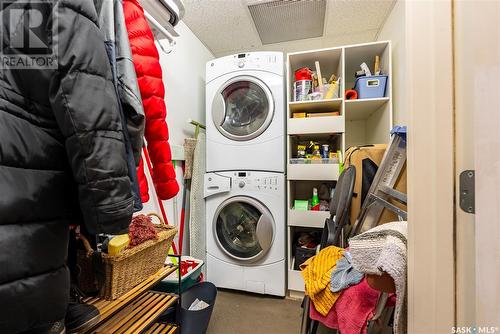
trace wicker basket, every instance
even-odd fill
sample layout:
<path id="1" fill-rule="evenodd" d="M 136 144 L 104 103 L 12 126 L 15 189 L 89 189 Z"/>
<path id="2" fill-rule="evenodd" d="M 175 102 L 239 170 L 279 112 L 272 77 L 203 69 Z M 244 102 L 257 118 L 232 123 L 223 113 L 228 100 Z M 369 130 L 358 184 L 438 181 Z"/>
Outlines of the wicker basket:
<path id="1" fill-rule="evenodd" d="M 116 255 L 112 256 L 102 253 L 102 261 L 104 276 L 104 281 L 99 292 L 99 297 L 109 300 L 114 300 L 127 292 L 156 272 L 163 266 L 167 256 L 173 239 L 177 232 L 175 227 L 166 225 L 161 217 L 154 213 L 151 213 L 147 216 L 155 216 L 161 221 L 161 226 L 157 227 L 158 237 L 156 240 L 148 240 L 137 246 L 128 248 Z M 92 256 L 93 251 L 89 243 L 84 240 L 84 243 L 87 250 L 87 256 Z"/>

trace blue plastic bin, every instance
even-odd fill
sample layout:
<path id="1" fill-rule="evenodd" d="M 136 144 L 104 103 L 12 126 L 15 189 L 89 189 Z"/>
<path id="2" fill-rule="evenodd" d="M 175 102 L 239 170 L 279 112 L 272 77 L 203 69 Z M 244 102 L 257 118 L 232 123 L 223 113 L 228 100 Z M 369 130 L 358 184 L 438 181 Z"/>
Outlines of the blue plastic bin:
<path id="1" fill-rule="evenodd" d="M 358 99 L 376 98 L 380 98 L 385 96 L 386 87 L 387 81 L 387 75 L 375 75 L 367 77 L 360 77 L 356 79 L 354 88 L 358 94 Z"/>

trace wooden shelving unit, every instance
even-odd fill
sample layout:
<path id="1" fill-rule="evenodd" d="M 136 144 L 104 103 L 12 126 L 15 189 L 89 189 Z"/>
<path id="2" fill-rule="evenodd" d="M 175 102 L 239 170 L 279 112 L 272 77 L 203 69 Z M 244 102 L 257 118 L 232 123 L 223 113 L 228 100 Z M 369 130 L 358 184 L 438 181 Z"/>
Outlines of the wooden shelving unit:
<path id="1" fill-rule="evenodd" d="M 172 265 L 163 268 L 133 289 L 124 295 L 112 301 L 101 299 L 96 297 L 92 298 L 86 298 L 84 302 L 94 306 L 99 310 L 100 314 L 99 322 L 91 329 L 85 332 L 87 334 L 93 333 L 114 334 L 119 334 L 123 333 L 132 334 L 148 333 L 163 334 L 171 334 L 176 333 L 178 326 L 174 324 L 164 324 L 156 322 L 160 315 L 171 306 L 178 303 L 178 296 L 174 294 L 170 294 L 154 291 L 149 291 L 150 288 L 175 271 L 179 267 Z"/>
<path id="2" fill-rule="evenodd" d="M 287 54 L 287 162 L 287 192 L 288 214 L 287 220 L 288 260 L 288 288 L 292 293 L 304 291 L 304 284 L 299 271 L 293 269 L 293 249 L 294 233 L 306 229 L 320 230 L 324 224 L 324 220 L 329 216 L 329 212 L 313 211 L 298 211 L 293 208 L 294 199 L 306 199 L 312 197 L 312 188 L 326 182 L 330 185 L 334 185 L 339 175 L 339 164 L 303 163 L 292 163 L 291 159 L 296 157 L 296 146 L 298 142 L 315 139 L 328 142 L 331 149 L 343 151 L 350 146 L 384 143 L 389 141 L 392 124 L 392 88 L 391 46 L 389 41 L 369 43 L 291 53 Z M 315 61 L 319 61 L 323 77 L 328 77 L 332 74 L 342 78 L 339 97 L 335 99 L 293 102 L 293 91 L 294 71 L 302 67 L 315 68 Z M 373 70 L 375 55 L 380 56 L 381 68 L 384 74 L 388 74 L 385 97 L 371 99 L 345 100 L 343 96 L 346 89 L 352 89 L 355 81 L 354 73 L 359 69 L 359 65 L 364 62 Z M 317 113 L 338 111 L 341 115 L 335 116 L 300 118 L 293 118 L 293 112 Z"/>

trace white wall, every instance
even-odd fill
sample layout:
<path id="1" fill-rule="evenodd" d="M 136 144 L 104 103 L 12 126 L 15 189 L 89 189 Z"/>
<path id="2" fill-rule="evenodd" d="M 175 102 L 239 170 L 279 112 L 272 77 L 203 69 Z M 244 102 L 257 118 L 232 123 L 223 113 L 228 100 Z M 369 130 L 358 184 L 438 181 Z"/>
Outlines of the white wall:
<path id="1" fill-rule="evenodd" d="M 406 92 L 406 75 L 405 70 L 407 53 L 406 55 L 405 26 L 405 9 L 406 5 L 405 0 L 398 0 L 393 8 L 377 37 L 377 40 L 390 40 L 392 47 L 392 83 L 393 109 L 394 125 L 407 125 L 407 121 Z"/>
<path id="2" fill-rule="evenodd" d="M 163 80 L 166 92 L 167 120 L 170 137 L 169 141 L 174 151 L 183 145 L 185 138 L 193 137 L 195 127 L 187 123 L 188 119 L 193 119 L 205 124 L 205 63 L 214 58 L 211 53 L 182 21 L 175 28 L 180 36 L 176 40 L 176 44 L 171 53 L 167 54 L 159 48 L 161 65 L 163 70 Z M 179 164 L 176 168 L 177 178 L 181 189 L 176 197 L 164 202 L 169 224 L 177 224 L 179 220 L 182 202 L 183 181 L 182 169 Z M 143 213 L 154 212 L 160 213 L 152 182 L 148 174 L 150 199 L 144 206 Z M 168 50 L 168 40 L 161 40 L 161 44 Z"/>
<path id="3" fill-rule="evenodd" d="M 180 36 L 176 40 L 176 44 L 170 54 L 166 54 L 160 50 L 160 60 L 163 71 L 163 78 L 166 89 L 167 119 L 169 126 L 171 144 L 183 145 L 185 136 L 192 136 L 194 127 L 186 122 L 190 118 L 205 123 L 205 63 L 214 58 L 211 53 L 182 21 L 175 28 Z M 160 42 L 168 48 L 168 41 L 164 40 Z"/>

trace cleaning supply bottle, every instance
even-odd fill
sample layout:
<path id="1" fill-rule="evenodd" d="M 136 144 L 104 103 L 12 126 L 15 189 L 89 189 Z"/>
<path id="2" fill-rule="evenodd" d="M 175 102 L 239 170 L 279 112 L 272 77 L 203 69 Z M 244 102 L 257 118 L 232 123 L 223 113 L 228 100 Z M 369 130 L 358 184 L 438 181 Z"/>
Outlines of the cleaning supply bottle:
<path id="1" fill-rule="evenodd" d="M 315 211 L 319 211 L 320 207 L 319 203 L 318 192 L 317 188 L 313 188 L 313 194 L 311 204 L 311 210 Z"/>

